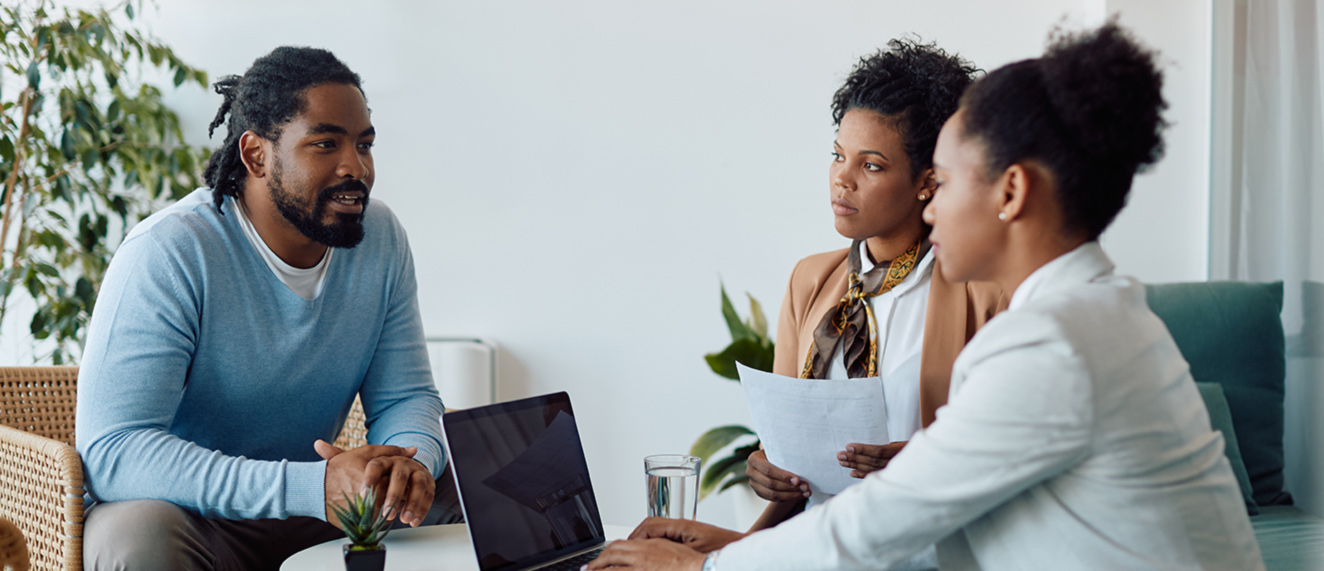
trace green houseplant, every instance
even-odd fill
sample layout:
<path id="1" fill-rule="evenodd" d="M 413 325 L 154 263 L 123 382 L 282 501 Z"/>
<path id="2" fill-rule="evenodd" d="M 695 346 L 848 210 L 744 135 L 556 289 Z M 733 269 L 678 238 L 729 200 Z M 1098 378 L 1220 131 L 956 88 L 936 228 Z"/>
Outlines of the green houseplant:
<path id="1" fill-rule="evenodd" d="M 387 519 L 387 512 L 378 510 L 376 492 L 371 490 L 366 494 L 345 495 L 343 504 L 334 504 L 330 506 L 333 514 L 350 543 L 343 546 L 344 559 L 347 571 L 379 571 L 384 568 L 386 549 L 380 543 L 390 531 L 390 523 Z"/>
<path id="2" fill-rule="evenodd" d="M 139 29 L 136 17 L 142 6 L 141 0 L 90 10 L 56 9 L 51 0 L 6 3 L 0 11 L 0 212 L 0 324 L 8 315 L 12 295 L 28 299 L 35 308 L 28 327 L 34 339 L 50 348 L 47 354 L 34 356 L 58 364 L 74 361 L 109 258 L 129 227 L 169 199 L 179 198 L 200 185 L 200 169 L 209 153 L 184 144 L 177 115 L 163 104 L 162 91 L 144 79 L 144 75 L 165 75 L 177 87 L 187 82 L 207 87 L 207 74 L 182 62 L 170 49 Z"/>
<path id="3" fill-rule="evenodd" d="M 739 381 L 736 362 L 761 371 L 772 371 L 774 357 L 774 342 L 767 334 L 767 322 L 760 304 L 751 295 L 749 318 L 742 321 L 722 285 L 721 290 L 722 314 L 732 338 L 731 343 L 721 351 L 705 355 L 706 362 L 715 373 L 725 378 Z M 700 478 L 700 499 L 715 491 L 720 492 L 747 482 L 746 462 L 750 454 L 759 449 L 760 442 L 753 431 L 743 425 L 727 425 L 714 428 L 701 435 L 691 448 L 691 455 L 700 457 L 706 469 Z M 739 444 L 726 455 L 710 462 L 710 457 L 734 444 Z"/>

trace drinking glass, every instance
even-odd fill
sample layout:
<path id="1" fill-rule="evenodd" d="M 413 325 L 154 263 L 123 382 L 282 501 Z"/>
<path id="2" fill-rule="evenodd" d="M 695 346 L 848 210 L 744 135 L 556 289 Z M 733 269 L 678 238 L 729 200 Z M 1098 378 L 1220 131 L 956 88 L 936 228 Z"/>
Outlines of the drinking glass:
<path id="1" fill-rule="evenodd" d="M 648 493 L 648 515 L 676 519 L 695 519 L 697 510 L 698 488 L 701 459 L 695 456 L 666 454 L 649 456 L 644 458 Z"/>

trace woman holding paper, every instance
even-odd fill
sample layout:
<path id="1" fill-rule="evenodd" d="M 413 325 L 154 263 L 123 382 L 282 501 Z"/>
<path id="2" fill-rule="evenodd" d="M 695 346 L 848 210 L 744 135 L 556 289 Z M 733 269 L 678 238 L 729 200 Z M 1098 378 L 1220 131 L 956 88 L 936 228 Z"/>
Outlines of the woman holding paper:
<path id="1" fill-rule="evenodd" d="M 832 500 L 772 529 L 746 535 L 691 521 L 650 518 L 631 535 L 634 540 L 615 542 L 587 568 L 630 567 L 641 571 L 842 570 L 891 568 L 936 541 L 943 569 L 1265 569 L 1220 433 L 1213 428 L 1187 364 L 1162 321 L 1149 309 L 1143 284 L 1118 274 L 1097 240 L 1124 206 L 1135 174 L 1159 161 L 1166 104 L 1155 56 L 1114 23 L 1079 34 L 1057 34 L 1043 57 L 1005 65 L 974 84 L 942 131 L 933 158 L 941 190 L 925 212 L 945 277 L 954 280 L 989 280 L 1014 293 L 1008 309 L 973 338 L 954 364 L 951 400 L 931 426 L 919 432 L 890 465 Z"/>
<path id="2" fill-rule="evenodd" d="M 952 363 L 971 335 L 1007 302 L 992 284 L 959 284 L 946 281 L 936 267 L 922 213 L 935 191 L 932 153 L 941 125 L 954 111 L 975 70 L 972 64 L 935 46 L 907 40 L 891 40 L 888 48 L 860 61 L 833 98 L 833 118 L 838 127 L 829 170 L 829 198 L 837 232 L 852 240 L 851 247 L 804 258 L 793 270 L 780 314 L 773 372 L 786 376 L 817 379 L 881 377 L 889 442 L 852 443 L 840 451 L 824 451 L 824 462 L 838 462 L 858 478 L 885 466 L 915 431 L 932 422 L 935 410 L 946 402 Z M 774 526 L 805 507 L 826 500 L 824 492 L 812 497 L 808 484 L 792 473 L 771 464 L 761 449 L 750 456 L 747 467 L 751 486 L 759 496 L 772 501 L 752 530 Z"/>

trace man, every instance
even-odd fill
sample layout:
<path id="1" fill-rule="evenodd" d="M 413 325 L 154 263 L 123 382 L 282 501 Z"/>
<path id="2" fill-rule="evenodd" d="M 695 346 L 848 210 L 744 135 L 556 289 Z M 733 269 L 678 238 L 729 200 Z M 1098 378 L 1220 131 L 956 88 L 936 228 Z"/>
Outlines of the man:
<path id="1" fill-rule="evenodd" d="M 193 568 L 276 569 L 288 555 L 340 534 L 328 521 L 329 504 L 368 488 L 384 493 L 384 509 L 401 524 L 420 525 L 430 510 L 445 463 L 438 419 L 444 410 L 431 378 L 417 302 L 413 263 L 406 236 L 389 209 L 369 199 L 374 179 L 372 146 L 375 134 L 359 77 L 324 49 L 282 47 L 257 60 L 244 75 L 224 78 L 214 86 L 225 99 L 210 129 L 228 119 L 226 140 L 205 169 L 209 189 L 200 189 L 135 226 L 109 266 L 90 325 L 79 381 L 77 447 L 85 464 L 89 502 L 83 543 L 88 568 L 176 569 Z M 332 446 L 357 393 L 367 415 L 369 445 L 346 452 Z M 456 517 L 439 509 L 431 519 Z"/>

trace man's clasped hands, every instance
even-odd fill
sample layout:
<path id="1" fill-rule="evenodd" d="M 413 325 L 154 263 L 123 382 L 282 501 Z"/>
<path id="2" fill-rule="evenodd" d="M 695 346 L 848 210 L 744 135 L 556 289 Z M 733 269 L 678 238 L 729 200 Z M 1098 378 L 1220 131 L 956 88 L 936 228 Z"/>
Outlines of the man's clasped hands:
<path id="1" fill-rule="evenodd" d="M 393 521 L 398 517 L 399 521 L 414 527 L 420 525 L 433 502 L 435 491 L 435 479 L 424 466 L 413 458 L 417 451 L 417 447 L 402 447 L 387 445 L 365 445 L 346 451 L 319 439 L 314 444 L 315 451 L 327 462 L 325 481 L 325 494 L 327 501 L 327 521 L 340 527 L 331 510 L 331 504 L 354 494 L 365 494 L 370 489 L 375 490 L 388 520 Z"/>

